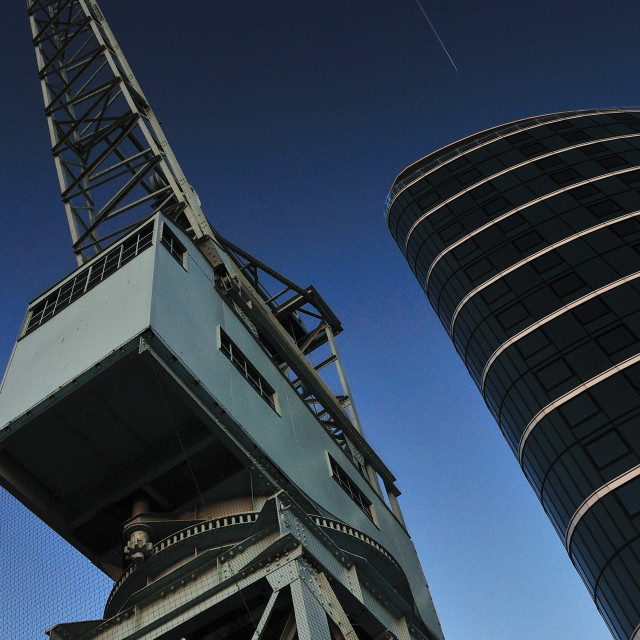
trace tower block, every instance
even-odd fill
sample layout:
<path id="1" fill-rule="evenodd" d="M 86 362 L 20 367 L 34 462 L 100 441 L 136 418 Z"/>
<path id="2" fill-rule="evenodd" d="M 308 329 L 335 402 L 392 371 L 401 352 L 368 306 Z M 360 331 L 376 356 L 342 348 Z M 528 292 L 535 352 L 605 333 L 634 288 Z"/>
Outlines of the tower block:
<path id="1" fill-rule="evenodd" d="M 339 361 L 333 338 L 340 324 L 311 287 L 306 289 L 330 319 L 309 333 L 301 319 L 302 295 L 295 291 L 275 315 L 301 339 L 286 343 L 251 292 L 238 286 L 240 275 L 228 259 L 229 247 L 209 240 L 220 262 L 211 261 L 187 233 L 161 213 L 156 213 L 31 302 L 0 390 L 0 483 L 115 581 L 101 620 L 61 623 L 47 631 L 51 640 L 243 639 L 370 640 L 377 638 L 441 640 L 442 633 L 418 559 L 399 509 L 394 477 L 364 439 L 346 391 L 334 396 L 303 356 L 311 343 L 325 342 L 331 364 Z M 298 349 L 297 359 L 279 356 L 288 349 Z"/>
<path id="2" fill-rule="evenodd" d="M 397 178 L 387 200 L 387 224 L 455 346 L 614 637 L 618 640 L 640 639 L 640 314 L 640 109 L 614 108 L 550 113 L 500 125 L 445 146 L 406 168 Z"/>

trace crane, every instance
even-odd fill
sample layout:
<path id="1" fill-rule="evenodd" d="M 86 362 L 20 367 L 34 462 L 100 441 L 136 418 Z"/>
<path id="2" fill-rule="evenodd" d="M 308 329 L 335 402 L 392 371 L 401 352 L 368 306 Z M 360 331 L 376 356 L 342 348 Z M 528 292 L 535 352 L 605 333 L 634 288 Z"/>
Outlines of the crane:
<path id="1" fill-rule="evenodd" d="M 313 286 L 301 287 L 221 235 L 207 220 L 197 195 L 185 177 L 157 119 L 95 0 L 26 0 L 54 160 L 78 269 L 31 302 L 0 393 L 0 483 L 115 581 L 101 621 L 59 624 L 49 631 L 51 640 L 124 638 L 210 640 L 214 638 L 361 640 L 386 637 L 439 640 L 442 632 L 400 509 L 395 477 L 365 439 L 334 338 L 343 329 L 338 318 Z M 331 365 L 338 376 L 325 376 Z"/>
<path id="2" fill-rule="evenodd" d="M 302 288 L 220 235 L 205 217 L 197 194 L 187 180 L 154 113 L 97 3 L 85 0 L 52 2 L 43 0 L 27 1 L 52 151 L 74 251 L 80 266 L 157 211 L 183 228 L 213 267 L 227 292 L 259 328 L 261 340 L 281 369 L 294 374 L 297 388 L 306 392 L 306 402 L 323 416 L 323 424 L 346 444 L 348 437 L 366 447 L 333 337 L 343 329 L 338 319 L 312 285 Z M 317 373 L 333 362 L 340 368 L 340 379 L 344 381 L 341 393 L 333 394 L 318 378 Z M 308 360 L 314 351 L 329 342 L 332 352 L 313 366 Z M 275 283 L 279 291 L 273 296 L 262 284 L 266 279 Z M 316 322 L 309 330 L 302 318 Z"/>

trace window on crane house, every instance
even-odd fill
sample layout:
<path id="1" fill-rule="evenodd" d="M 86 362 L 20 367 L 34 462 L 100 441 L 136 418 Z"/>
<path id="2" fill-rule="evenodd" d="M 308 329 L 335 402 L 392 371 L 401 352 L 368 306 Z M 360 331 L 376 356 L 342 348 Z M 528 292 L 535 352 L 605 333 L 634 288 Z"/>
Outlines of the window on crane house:
<path id="1" fill-rule="evenodd" d="M 220 326 L 220 349 L 255 390 L 276 413 L 280 414 L 276 392 L 269 384 L 266 380 L 251 363 L 244 354 Z"/>
<path id="2" fill-rule="evenodd" d="M 86 266 L 80 269 L 54 289 L 46 296 L 30 307 L 21 338 L 29 334 L 100 283 L 136 257 L 143 251 L 152 245 L 153 239 L 154 223 L 150 222 L 111 248 L 104 251 Z"/>
<path id="3" fill-rule="evenodd" d="M 187 251 L 184 245 L 180 241 L 174 232 L 169 227 L 167 224 L 163 224 L 162 227 L 161 243 L 169 252 L 174 259 L 187 271 Z"/>
<path id="4" fill-rule="evenodd" d="M 333 478 L 337 483 L 358 506 L 373 523 L 377 525 L 374 518 L 372 503 L 356 485 L 355 483 L 329 454 L 329 459 L 331 474 Z"/>

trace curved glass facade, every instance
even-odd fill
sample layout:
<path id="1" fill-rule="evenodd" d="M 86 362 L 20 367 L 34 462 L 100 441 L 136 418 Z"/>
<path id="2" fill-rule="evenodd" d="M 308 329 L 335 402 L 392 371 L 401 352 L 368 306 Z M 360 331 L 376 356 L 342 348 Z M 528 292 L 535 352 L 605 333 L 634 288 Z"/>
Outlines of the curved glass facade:
<path id="1" fill-rule="evenodd" d="M 391 232 L 466 365 L 616 639 L 640 638 L 640 109 L 613 109 L 560 113 L 526 119 L 471 136 L 430 155 L 404 170 L 397 178 L 387 200 L 387 222 Z"/>

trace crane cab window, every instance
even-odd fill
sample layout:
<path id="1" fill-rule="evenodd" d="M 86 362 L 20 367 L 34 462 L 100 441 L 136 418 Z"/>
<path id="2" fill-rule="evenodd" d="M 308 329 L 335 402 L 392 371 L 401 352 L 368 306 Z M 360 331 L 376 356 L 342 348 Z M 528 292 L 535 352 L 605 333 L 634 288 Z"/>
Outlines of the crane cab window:
<path id="1" fill-rule="evenodd" d="M 329 454 L 329 459 L 331 475 L 336 482 L 359 507 L 372 522 L 377 525 L 374 515 L 372 503 L 356 485 L 355 483 Z"/>
<path id="2" fill-rule="evenodd" d="M 21 338 L 29 334 L 100 283 L 136 257 L 143 251 L 152 245 L 153 239 L 154 223 L 150 222 L 112 248 L 104 251 L 87 266 L 77 271 L 74 276 L 67 279 L 60 285 L 51 290 L 49 294 L 29 308 L 28 314 Z"/>
<path id="3" fill-rule="evenodd" d="M 175 233 L 165 224 L 162 225 L 161 243 L 169 252 L 174 259 L 187 271 L 187 250 L 177 237 Z"/>
<path id="4" fill-rule="evenodd" d="M 251 363 L 244 354 L 220 327 L 219 332 L 220 339 L 219 348 L 245 378 L 253 388 L 272 409 L 280 416 L 280 412 L 276 393 L 266 380 Z"/>

